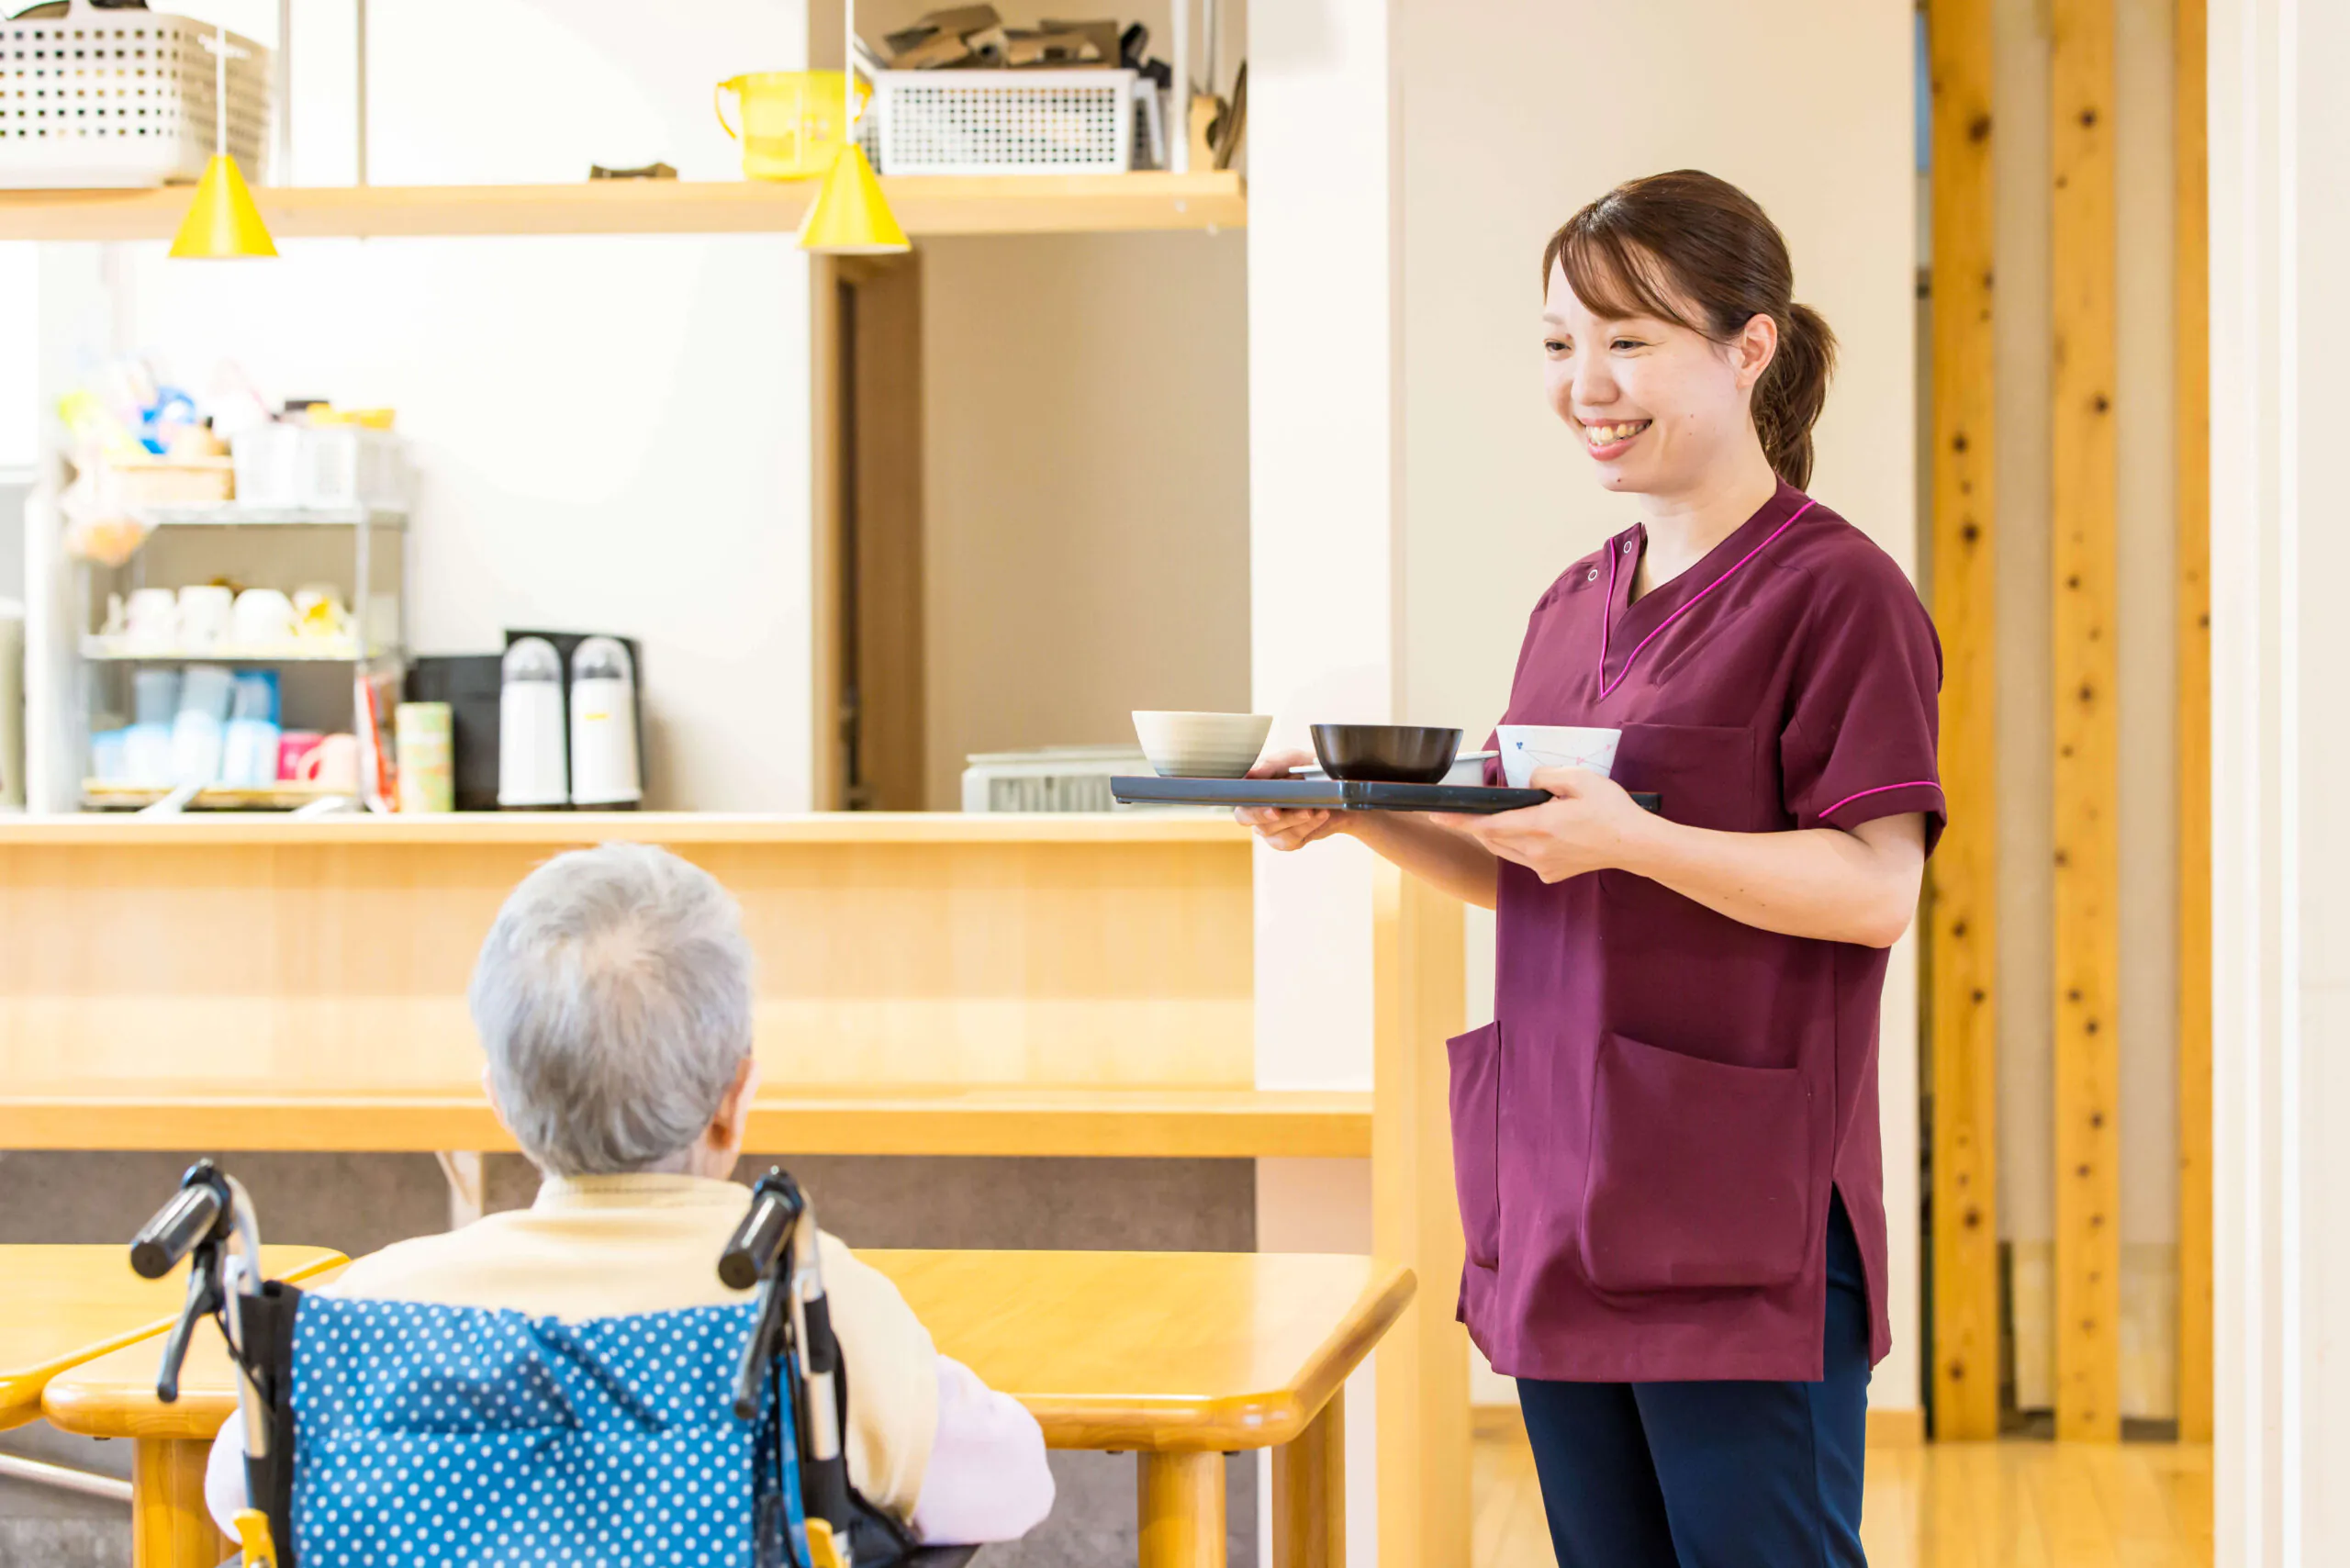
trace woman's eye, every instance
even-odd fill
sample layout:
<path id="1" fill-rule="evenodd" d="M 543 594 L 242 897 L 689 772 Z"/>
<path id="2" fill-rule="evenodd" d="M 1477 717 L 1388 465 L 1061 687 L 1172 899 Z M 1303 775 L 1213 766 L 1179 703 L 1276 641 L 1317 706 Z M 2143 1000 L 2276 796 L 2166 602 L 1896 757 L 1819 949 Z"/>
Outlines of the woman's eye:
<path id="1" fill-rule="evenodd" d="M 1565 353 L 1569 345 L 1559 340 L 1551 339 L 1545 342 L 1546 351 L 1551 353 Z"/>
<path id="2" fill-rule="evenodd" d="M 1614 340 L 1611 346 L 1618 350 L 1637 348 L 1644 345 L 1640 340 L 1626 338 L 1618 338 Z"/>

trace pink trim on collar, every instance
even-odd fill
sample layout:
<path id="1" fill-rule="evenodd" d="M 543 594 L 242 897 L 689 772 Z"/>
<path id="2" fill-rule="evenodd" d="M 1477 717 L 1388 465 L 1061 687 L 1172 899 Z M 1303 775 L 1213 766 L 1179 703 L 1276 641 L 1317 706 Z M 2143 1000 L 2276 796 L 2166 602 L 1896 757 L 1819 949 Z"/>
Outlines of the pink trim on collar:
<path id="1" fill-rule="evenodd" d="M 1677 619 L 1747 564 L 1815 506 L 1816 501 L 1808 498 L 1790 517 L 1751 551 L 1671 613 L 1634 647 L 1613 683 L 1606 678 L 1606 668 L 1619 552 L 1611 541 L 1608 602 L 1603 611 L 1603 636 L 1599 670 L 1600 685 L 1599 699 L 1603 700 L 1623 683 L 1641 651 Z"/>
<path id="2" fill-rule="evenodd" d="M 1886 785 L 1858 791 L 1842 799 L 1818 813 L 1823 819 L 1856 801 L 1885 792 L 1915 788 L 1930 788 L 1942 794 L 1942 788 L 1936 779 L 1922 779 Z"/>

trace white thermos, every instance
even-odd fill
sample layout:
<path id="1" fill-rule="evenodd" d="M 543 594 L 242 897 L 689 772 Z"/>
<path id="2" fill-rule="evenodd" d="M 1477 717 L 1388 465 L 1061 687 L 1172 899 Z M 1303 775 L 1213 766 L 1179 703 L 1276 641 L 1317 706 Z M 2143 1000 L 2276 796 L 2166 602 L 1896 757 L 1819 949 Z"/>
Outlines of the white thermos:
<path id="1" fill-rule="evenodd" d="M 632 669 L 626 646 L 612 637 L 592 635 L 581 642 L 573 655 L 569 696 L 573 805 L 584 808 L 634 809 L 642 799 Z"/>
<path id="2" fill-rule="evenodd" d="M 563 809 L 569 800 L 565 749 L 565 726 L 562 660 L 552 644 L 542 638 L 519 638 L 506 650 L 501 667 L 498 802 L 501 809 Z"/>

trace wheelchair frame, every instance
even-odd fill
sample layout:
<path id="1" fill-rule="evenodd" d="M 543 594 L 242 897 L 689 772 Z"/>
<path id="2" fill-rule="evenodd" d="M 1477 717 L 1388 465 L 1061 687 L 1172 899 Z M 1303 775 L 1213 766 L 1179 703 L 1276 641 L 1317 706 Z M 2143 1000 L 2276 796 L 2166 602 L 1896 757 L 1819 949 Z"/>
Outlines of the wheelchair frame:
<path id="1" fill-rule="evenodd" d="M 762 1383 L 778 1373 L 791 1400 L 805 1530 L 807 1568 L 957 1568 L 973 1555 L 969 1548 L 920 1548 L 898 1520 L 869 1504 L 851 1484 L 843 1440 L 847 1413 L 847 1379 L 822 1283 L 819 1234 L 811 1202 L 788 1172 L 775 1166 L 754 1185 L 752 1205 L 717 1261 L 718 1277 L 732 1289 L 756 1288 L 754 1327 L 744 1350 L 731 1403 L 738 1418 L 754 1419 L 761 1406 Z M 236 1519 L 246 1568 L 297 1568 L 293 1550 L 290 1366 L 298 1288 L 261 1279 L 258 1216 L 242 1185 L 207 1159 L 188 1169 L 176 1193 L 142 1226 L 130 1246 L 132 1266 L 143 1278 L 162 1278 L 184 1259 L 192 1259 L 187 1296 L 164 1345 L 157 1380 L 158 1399 L 173 1404 L 191 1331 L 202 1316 L 218 1319 L 238 1369 L 249 1506 Z"/>

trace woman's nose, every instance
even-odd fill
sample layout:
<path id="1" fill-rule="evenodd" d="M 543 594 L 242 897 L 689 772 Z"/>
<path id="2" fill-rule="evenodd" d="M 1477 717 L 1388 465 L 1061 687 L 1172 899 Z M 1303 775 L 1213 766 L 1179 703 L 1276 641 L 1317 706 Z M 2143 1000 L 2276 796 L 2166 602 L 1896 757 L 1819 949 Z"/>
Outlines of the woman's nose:
<path id="1" fill-rule="evenodd" d="M 1603 356 L 1588 356 L 1577 362 L 1571 379 L 1570 389 L 1574 404 L 1583 408 L 1602 408 L 1615 399 L 1617 389 L 1611 372 Z"/>

